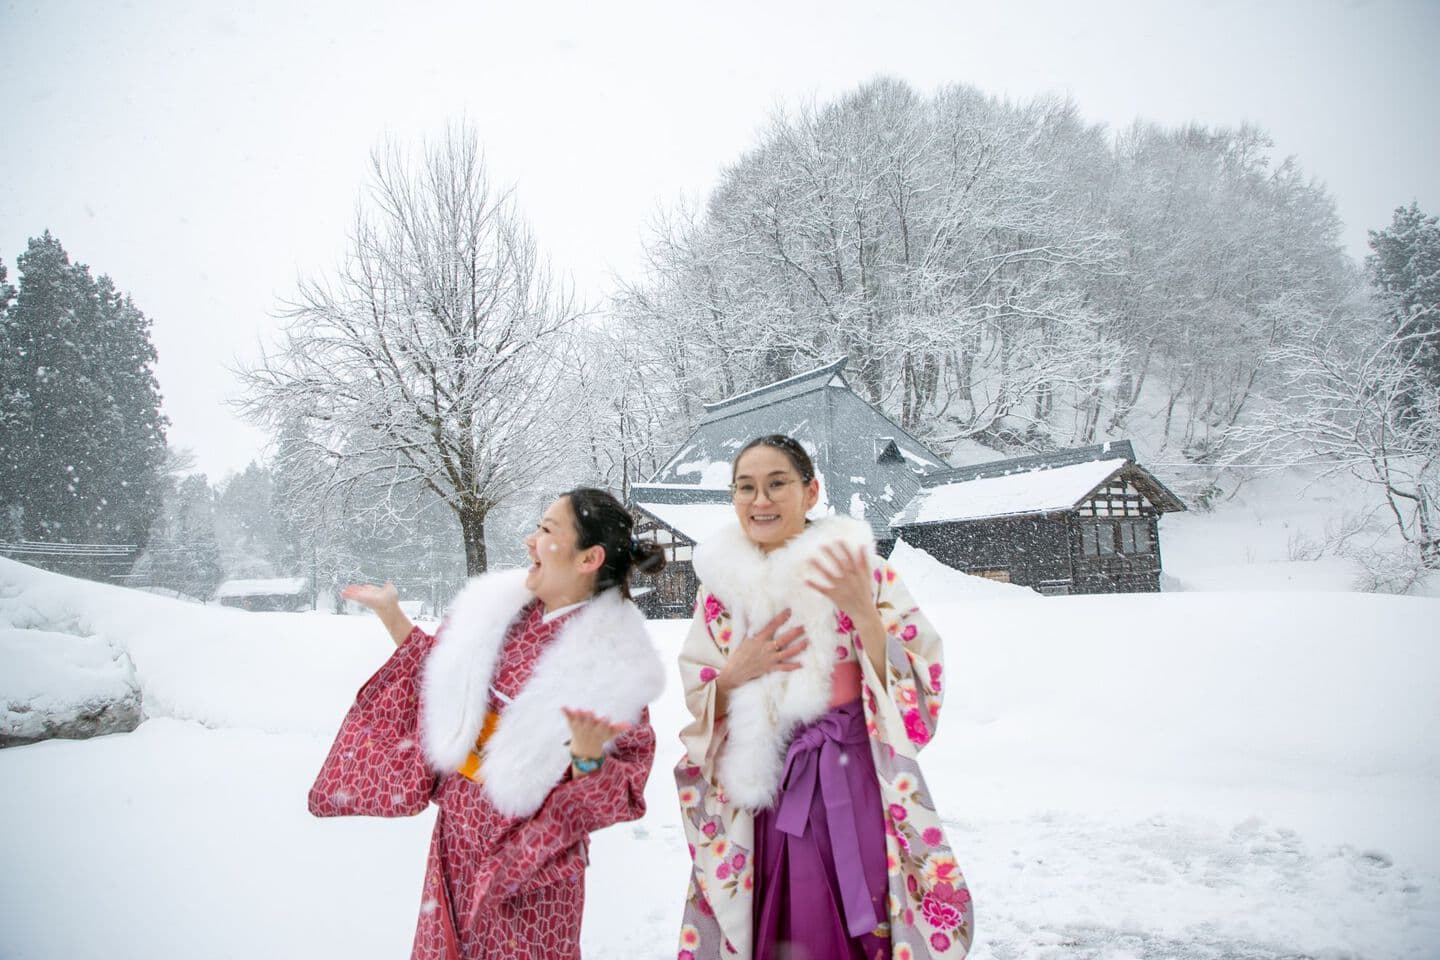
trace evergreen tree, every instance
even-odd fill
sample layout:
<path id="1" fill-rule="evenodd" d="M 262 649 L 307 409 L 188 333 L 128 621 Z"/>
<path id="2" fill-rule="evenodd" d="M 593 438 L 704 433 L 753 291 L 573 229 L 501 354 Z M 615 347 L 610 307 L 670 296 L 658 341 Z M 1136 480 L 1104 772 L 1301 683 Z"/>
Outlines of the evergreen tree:
<path id="1" fill-rule="evenodd" d="M 30 419 L 30 403 L 20 379 L 22 358 L 15 350 L 8 349 L 12 342 L 10 330 L 9 308 L 16 294 L 15 288 L 7 282 L 7 269 L 0 261 L 0 539 L 20 539 L 23 513 L 17 494 L 21 475 L 15 459 L 14 438 L 18 436 Z"/>
<path id="2" fill-rule="evenodd" d="M 1440 224 L 1435 216 L 1426 216 L 1413 201 L 1409 206 L 1396 208 L 1391 226 L 1379 231 L 1369 231 L 1369 244 L 1373 253 L 1366 258 L 1367 272 L 1383 308 L 1385 322 L 1402 337 L 1404 346 L 1418 362 L 1419 372 L 1430 388 L 1440 389 Z"/>
<path id="3" fill-rule="evenodd" d="M 278 540 L 278 527 L 273 504 L 273 481 L 270 470 L 253 461 L 245 470 L 229 477 L 216 499 L 215 529 L 221 544 L 222 562 L 227 576 L 240 578 L 276 576 L 280 565 L 282 553 Z"/>
<path id="4" fill-rule="evenodd" d="M 208 599 L 223 579 L 219 541 L 216 532 L 214 495 L 204 474 L 191 474 L 176 482 L 167 476 L 165 483 L 167 491 L 147 548 L 135 568 L 151 585 L 166 588 L 199 599 Z"/>
<path id="5" fill-rule="evenodd" d="M 93 280 L 87 266 L 73 263 L 59 242 L 46 231 L 18 258 L 19 286 L 0 326 L 0 355 L 4 355 L 0 448 L 0 493 L 12 533 L 33 540 L 144 544 L 159 505 L 167 421 L 160 412 L 160 394 L 152 370 L 156 357 L 146 316 L 104 276 Z"/>

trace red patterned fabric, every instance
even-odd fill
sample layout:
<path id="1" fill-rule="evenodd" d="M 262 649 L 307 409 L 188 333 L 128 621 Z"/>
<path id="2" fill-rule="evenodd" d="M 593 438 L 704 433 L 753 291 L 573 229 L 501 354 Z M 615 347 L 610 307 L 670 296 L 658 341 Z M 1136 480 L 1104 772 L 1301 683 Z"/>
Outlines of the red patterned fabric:
<path id="1" fill-rule="evenodd" d="M 435 639 L 416 628 L 385 664 L 361 688 L 308 795 L 309 811 L 316 816 L 411 816 L 428 807 L 437 779 L 423 756 L 418 733 L 418 670 Z"/>
<path id="2" fill-rule="evenodd" d="M 645 811 L 643 789 L 654 757 L 655 739 L 646 712 L 638 725 L 617 739 L 599 772 L 557 784 L 538 812 L 528 819 L 506 819 L 491 806 L 480 785 L 456 773 L 441 779 L 433 796 L 439 810 L 433 833 L 412 960 L 483 960 L 578 957 L 589 832 L 614 823 L 639 818 Z M 566 617 L 544 623 L 538 602 L 524 610 L 509 630 L 491 685 L 508 698 L 518 694 Z M 490 710 L 499 710 L 503 726 L 503 703 L 492 696 Z"/>

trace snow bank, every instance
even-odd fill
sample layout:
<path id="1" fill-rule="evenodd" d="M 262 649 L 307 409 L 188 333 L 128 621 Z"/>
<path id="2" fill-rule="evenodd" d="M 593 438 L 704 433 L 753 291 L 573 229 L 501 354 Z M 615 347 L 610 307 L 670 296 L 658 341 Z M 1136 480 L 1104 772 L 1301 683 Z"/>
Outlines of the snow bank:
<path id="1" fill-rule="evenodd" d="M 977 599 L 984 598 L 1021 600 L 1042 599 L 1040 595 L 1027 587 L 998 582 L 958 571 L 940 562 L 927 552 L 897 539 L 889 559 L 918 603 L 923 607 L 938 603 L 952 602 L 961 599 Z"/>
<path id="2" fill-rule="evenodd" d="M 0 662 L 6 667 L 0 675 L 0 747 L 56 737 L 80 739 L 101 734 L 132 731 L 140 722 L 140 693 L 128 656 L 104 639 L 43 631 L 0 628 Z"/>
<path id="3" fill-rule="evenodd" d="M 76 638 L 91 638 L 125 654 L 131 662 L 145 717 L 173 717 L 213 727 L 241 726 L 270 731 L 333 732 L 356 690 L 383 660 L 393 645 L 371 617 L 337 617 L 308 613 L 256 613 L 184 603 L 138 591 L 61 576 L 0 558 L 0 630 L 36 631 Z M 24 671 L 6 655 L 0 675 L 13 676 Z M 9 694 L 10 680 L 0 692 Z"/>

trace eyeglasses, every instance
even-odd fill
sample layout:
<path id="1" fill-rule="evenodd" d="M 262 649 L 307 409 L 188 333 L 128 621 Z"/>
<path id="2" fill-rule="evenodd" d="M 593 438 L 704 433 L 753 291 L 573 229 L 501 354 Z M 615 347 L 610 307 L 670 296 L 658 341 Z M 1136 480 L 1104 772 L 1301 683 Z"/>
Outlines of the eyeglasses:
<path id="1" fill-rule="evenodd" d="M 775 501 L 786 495 L 789 487 L 799 482 L 796 477 L 776 477 L 767 481 L 763 486 L 768 500 Z M 729 486 L 733 502 L 742 504 L 753 502 L 757 497 L 759 488 L 755 482 L 747 480 Z"/>

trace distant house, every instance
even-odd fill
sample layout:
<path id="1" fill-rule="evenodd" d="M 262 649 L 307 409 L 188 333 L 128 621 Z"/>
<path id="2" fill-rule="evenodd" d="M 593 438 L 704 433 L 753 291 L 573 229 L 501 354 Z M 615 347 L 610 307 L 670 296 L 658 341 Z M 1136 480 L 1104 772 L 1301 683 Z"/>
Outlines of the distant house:
<path id="1" fill-rule="evenodd" d="M 215 593 L 215 599 L 222 605 L 252 611 L 298 611 L 308 609 L 312 606 L 313 599 L 307 579 L 302 577 L 230 580 L 220 584 Z"/>
<path id="2" fill-rule="evenodd" d="M 1158 520 L 1162 514 L 1186 509 L 1179 499 L 1138 463 L 1129 441 L 1115 442 L 975 465 L 927 475 L 913 499 L 890 521 L 894 534 L 960 571 L 1033 588 L 1042 594 L 1158 592 L 1161 572 Z"/>
<path id="3" fill-rule="evenodd" d="M 736 518 L 728 490 L 733 456 L 751 438 L 781 432 L 797 439 L 813 457 L 821 483 L 821 501 L 814 512 L 818 516 L 832 511 L 869 521 L 882 553 L 888 554 L 895 540 L 890 521 L 921 488 L 922 478 L 949 471 L 947 462 L 855 393 L 842 376 L 846 361 L 841 359 L 800 375 L 705 406 L 705 415 L 692 435 L 649 482 L 631 486 L 630 500 L 639 520 L 638 535 L 655 537 L 667 550 L 667 568 L 657 577 L 638 580 L 637 601 L 651 616 L 679 616 L 691 612 L 697 587 L 690 559 L 693 546 Z"/>

